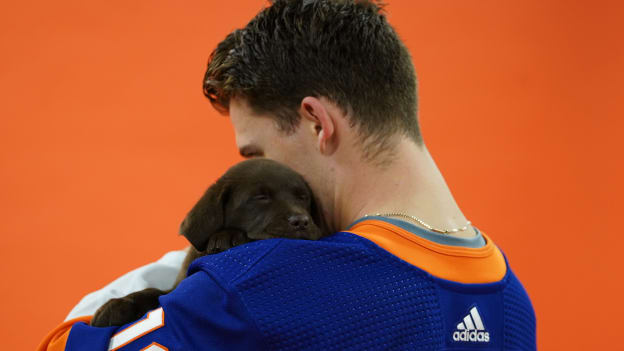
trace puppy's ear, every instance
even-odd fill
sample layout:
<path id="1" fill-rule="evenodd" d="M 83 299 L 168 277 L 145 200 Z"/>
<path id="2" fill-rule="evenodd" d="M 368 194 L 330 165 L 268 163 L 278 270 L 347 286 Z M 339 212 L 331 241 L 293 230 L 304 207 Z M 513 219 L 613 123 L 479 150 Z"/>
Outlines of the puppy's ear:
<path id="1" fill-rule="evenodd" d="M 194 248 L 200 251 L 204 251 L 211 236 L 222 228 L 223 224 L 225 203 L 229 187 L 225 184 L 218 182 L 208 189 L 187 215 L 180 226 L 179 233 L 187 238 Z"/>

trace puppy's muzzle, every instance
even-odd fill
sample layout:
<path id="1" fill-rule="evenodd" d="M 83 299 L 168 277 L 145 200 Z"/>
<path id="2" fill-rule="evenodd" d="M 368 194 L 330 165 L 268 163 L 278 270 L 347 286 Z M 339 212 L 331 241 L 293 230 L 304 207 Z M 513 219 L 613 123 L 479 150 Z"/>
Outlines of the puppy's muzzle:
<path id="1" fill-rule="evenodd" d="M 310 218 L 306 215 L 300 214 L 302 215 L 293 215 L 288 218 L 288 222 L 291 228 L 296 231 L 301 231 L 306 230 L 310 222 Z"/>

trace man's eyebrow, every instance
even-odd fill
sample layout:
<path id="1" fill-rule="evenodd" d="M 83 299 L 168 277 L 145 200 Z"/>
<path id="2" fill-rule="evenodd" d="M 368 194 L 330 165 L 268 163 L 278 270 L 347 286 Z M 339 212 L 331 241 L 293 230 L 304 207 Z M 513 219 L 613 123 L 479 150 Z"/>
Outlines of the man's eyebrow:
<path id="1" fill-rule="evenodd" d="M 262 153 L 260 149 L 254 145 L 249 144 L 243 146 L 239 148 L 239 152 L 242 157 L 246 158 L 250 158 L 256 156 L 262 156 Z"/>

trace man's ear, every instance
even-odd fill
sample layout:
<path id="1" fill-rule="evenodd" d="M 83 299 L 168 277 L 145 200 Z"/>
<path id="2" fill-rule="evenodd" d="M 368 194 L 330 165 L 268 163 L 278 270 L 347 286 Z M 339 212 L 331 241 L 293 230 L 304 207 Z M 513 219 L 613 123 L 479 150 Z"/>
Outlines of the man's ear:
<path id="1" fill-rule="evenodd" d="M 209 238 L 223 228 L 225 203 L 227 199 L 229 186 L 221 182 L 217 182 L 208 189 L 187 215 L 180 226 L 179 233 L 185 236 L 197 251 L 205 251 Z"/>
<path id="2" fill-rule="evenodd" d="M 337 125 L 335 120 L 336 116 L 332 114 L 330 109 L 326 106 L 327 100 L 321 100 L 315 97 L 307 96 L 301 100 L 301 115 L 308 123 L 303 124 L 308 127 L 310 132 L 314 134 L 316 138 L 318 150 L 323 154 L 328 155 L 332 154 L 336 149 L 338 141 L 336 131 L 336 127 Z"/>

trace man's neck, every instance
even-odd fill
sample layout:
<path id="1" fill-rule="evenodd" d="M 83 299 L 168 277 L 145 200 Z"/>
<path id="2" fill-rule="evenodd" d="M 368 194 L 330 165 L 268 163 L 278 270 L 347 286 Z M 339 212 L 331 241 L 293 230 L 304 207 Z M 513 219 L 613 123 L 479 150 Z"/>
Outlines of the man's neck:
<path id="1" fill-rule="evenodd" d="M 406 137 L 397 144 L 395 155 L 391 164 L 383 168 L 364 161 L 351 161 L 358 163 L 342 168 L 337 176 L 337 188 L 343 192 L 335 195 L 336 202 L 334 210 L 334 222 L 340 230 L 346 229 L 349 224 L 361 217 L 378 213 L 404 213 L 418 218 L 436 229 L 447 230 L 464 227 L 467 221 L 455 201 L 443 177 L 425 146 L 419 147 Z M 462 237 L 475 236 L 474 230 L 469 225 L 467 230 L 448 235 Z M 417 222 L 408 220 L 421 227 L 426 228 Z"/>

